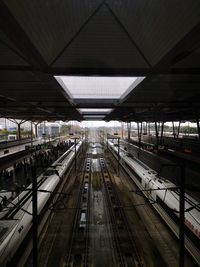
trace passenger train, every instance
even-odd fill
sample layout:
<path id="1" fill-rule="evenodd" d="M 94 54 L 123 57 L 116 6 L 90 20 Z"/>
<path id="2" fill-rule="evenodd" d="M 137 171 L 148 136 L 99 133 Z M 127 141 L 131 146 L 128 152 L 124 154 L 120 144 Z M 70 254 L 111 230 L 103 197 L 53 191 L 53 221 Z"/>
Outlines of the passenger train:
<path id="1" fill-rule="evenodd" d="M 138 187 L 142 190 L 143 194 L 147 197 L 150 202 L 178 238 L 179 234 L 179 191 L 174 184 L 170 182 L 170 181 L 159 176 L 157 172 L 151 169 L 137 158 L 129 154 L 124 150 L 120 148 L 120 162 L 123 167 L 128 174 Z M 187 194 L 185 194 L 185 246 L 190 253 L 199 265 L 200 259 L 200 205 L 197 201 Z M 116 159 L 118 159 L 118 147 L 108 140 L 108 146 L 110 150 Z"/>
<path id="2" fill-rule="evenodd" d="M 32 185 L 31 185 L 24 191 L 19 195 L 4 209 L 0 213 L 0 266 L 5 267 L 10 266 L 10 261 L 25 238 L 30 230 L 32 225 Z M 65 173 L 70 168 L 75 157 L 75 149 L 74 145 L 69 149 L 56 161 L 52 165 L 52 167 L 49 167 L 46 172 L 41 175 L 37 178 L 38 194 L 37 193 L 38 203 L 38 215 L 40 215 L 43 211 L 46 204 L 53 192 L 57 187 L 63 179 Z M 82 144 L 81 140 L 76 146 L 76 152 L 79 153 Z M 43 193 L 42 190 L 48 191 Z"/>

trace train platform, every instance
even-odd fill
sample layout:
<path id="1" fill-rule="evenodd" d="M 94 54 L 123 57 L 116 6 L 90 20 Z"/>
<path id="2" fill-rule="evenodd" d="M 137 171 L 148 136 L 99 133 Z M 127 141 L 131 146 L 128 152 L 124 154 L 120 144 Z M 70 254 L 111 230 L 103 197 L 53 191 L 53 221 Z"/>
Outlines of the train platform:
<path id="1" fill-rule="evenodd" d="M 181 145 L 183 146 L 181 149 L 172 145 L 171 147 L 169 143 L 168 144 L 166 147 L 165 144 L 161 146 L 163 148 L 155 151 L 157 152 L 164 155 L 165 154 L 171 155 L 178 159 L 187 161 L 189 163 L 193 163 L 200 164 L 200 153 L 197 147 L 199 144 L 198 142 L 195 144 L 194 145 L 196 149 L 197 150 L 195 150 L 188 146 L 188 142 L 184 144 Z M 154 147 L 155 145 L 155 140 L 152 142 L 141 141 L 141 146 L 145 148 L 150 149 L 150 147 Z M 139 144 L 138 138 L 131 138 L 131 143 L 132 143 L 138 146 Z M 176 142 L 178 141 L 171 138 L 170 138 L 172 142 Z M 150 151 L 154 152 L 154 148 Z"/>
<path id="2" fill-rule="evenodd" d="M 9 156 L 18 152 L 25 150 L 28 145 L 29 147 L 32 143 L 33 146 L 40 145 L 44 143 L 50 143 L 55 142 L 60 138 L 53 138 L 48 141 L 48 142 L 43 140 L 45 139 L 41 138 L 36 138 L 38 139 L 33 139 L 33 141 L 29 140 L 23 140 L 22 142 L 12 143 L 14 142 L 9 143 L 11 144 L 7 143 L 8 145 L 5 147 L 0 147 L 0 158 L 4 157 L 5 156 Z"/>

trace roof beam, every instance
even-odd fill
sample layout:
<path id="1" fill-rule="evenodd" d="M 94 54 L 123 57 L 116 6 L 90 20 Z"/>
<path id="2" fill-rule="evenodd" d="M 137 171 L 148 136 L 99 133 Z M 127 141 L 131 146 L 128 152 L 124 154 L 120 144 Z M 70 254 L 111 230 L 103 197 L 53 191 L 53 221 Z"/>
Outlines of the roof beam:
<path id="1" fill-rule="evenodd" d="M 16 46 L 23 54 L 27 60 L 27 62 L 36 67 L 40 69 L 43 69 L 47 67 L 47 65 L 43 58 L 39 52 L 33 44 L 30 39 L 20 25 L 14 16 L 6 5 L 3 1 L 0 1 L 0 21 L 1 29 Z M 1 66 L 1 69 L 5 69 L 5 66 Z M 19 66 L 15 66 L 18 70 L 19 70 Z M 10 68 L 12 68 L 11 65 Z"/>
<path id="2" fill-rule="evenodd" d="M 157 63 L 155 67 L 155 72 L 158 68 L 158 70 L 164 66 L 171 66 L 177 63 L 182 60 L 186 57 L 188 56 L 198 48 L 199 48 L 200 40 L 200 21 L 198 24 L 193 27 L 191 31 L 186 34 L 167 54 Z M 188 73 L 189 69 L 187 67 L 185 71 Z M 199 68 L 195 70 L 199 72 L 200 68 Z"/>

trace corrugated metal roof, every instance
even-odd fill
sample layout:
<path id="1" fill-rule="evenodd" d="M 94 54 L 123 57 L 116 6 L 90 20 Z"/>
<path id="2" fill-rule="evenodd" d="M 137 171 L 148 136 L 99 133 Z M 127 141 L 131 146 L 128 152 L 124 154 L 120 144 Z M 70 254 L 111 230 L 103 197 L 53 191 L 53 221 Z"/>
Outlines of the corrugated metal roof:
<path id="1" fill-rule="evenodd" d="M 60 56 L 56 61 L 53 66 L 56 67 L 69 67 L 71 68 L 76 67 L 83 68 L 134 68 L 132 67 L 148 68 L 149 67 L 145 60 L 138 50 L 137 48 L 124 30 L 107 7 L 103 5 L 76 37 L 66 48 Z"/>
<path id="2" fill-rule="evenodd" d="M 54 59 L 59 53 L 73 37 L 77 32 L 82 25 L 94 11 L 97 7 L 101 0 L 90 1 L 90 3 L 86 0 L 73 0 L 45 1 L 19 0 L 17 1 L 5 1 L 5 3 L 9 8 L 34 45 L 36 47 L 47 63 L 51 63 Z"/>
<path id="3" fill-rule="evenodd" d="M 24 65 L 28 66 L 29 64 L 21 57 L 14 52 L 13 51 L 13 50 L 9 48 L 4 44 L 0 42 L 0 65 L 4 65 L 2 66 L 8 65 L 12 65 L 17 66 Z"/>
<path id="4" fill-rule="evenodd" d="M 107 0 L 107 2 L 121 22 L 135 41 L 138 46 L 152 65 L 158 63 L 161 58 L 169 52 L 171 48 L 179 42 L 200 20 L 200 0 L 178 0 L 174 1 L 158 0 L 139 0 L 141 1 L 133 0 L 127 0 L 119 1 Z"/>

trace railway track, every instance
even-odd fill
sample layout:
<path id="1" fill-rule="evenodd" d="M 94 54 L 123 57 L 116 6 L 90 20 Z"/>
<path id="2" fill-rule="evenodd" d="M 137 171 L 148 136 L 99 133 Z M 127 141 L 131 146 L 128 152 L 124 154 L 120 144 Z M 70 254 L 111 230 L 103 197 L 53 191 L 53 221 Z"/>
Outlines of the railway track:
<path id="1" fill-rule="evenodd" d="M 66 258 L 65 267 L 80 266 L 85 267 L 89 266 L 90 259 L 89 254 L 89 240 L 90 234 L 89 230 L 90 220 L 90 206 L 91 174 L 91 166 L 92 162 L 91 158 L 87 158 L 85 162 L 83 173 L 81 180 L 80 188 L 77 200 L 76 207 L 76 211 L 74 217 L 74 222 L 71 235 L 69 242 L 68 253 Z"/>
<path id="2" fill-rule="evenodd" d="M 104 185 L 106 201 L 108 206 L 110 223 L 111 223 L 111 232 L 112 230 L 111 236 L 113 239 L 113 244 L 115 251 L 115 257 L 117 262 L 117 266 L 136 267 L 140 267 L 144 266 L 144 265 L 137 247 L 136 241 L 134 239 L 129 225 L 127 217 L 124 211 L 123 206 L 119 198 L 110 174 L 107 167 L 106 162 L 104 158 L 99 158 L 101 168 L 103 184 Z"/>

